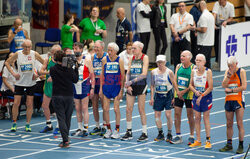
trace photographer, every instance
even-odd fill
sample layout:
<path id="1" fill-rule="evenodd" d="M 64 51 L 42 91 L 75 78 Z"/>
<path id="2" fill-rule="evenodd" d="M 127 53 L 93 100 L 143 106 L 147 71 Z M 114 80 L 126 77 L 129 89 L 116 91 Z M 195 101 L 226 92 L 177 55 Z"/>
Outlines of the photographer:
<path id="1" fill-rule="evenodd" d="M 50 75 L 51 77 L 47 80 L 52 80 L 53 82 L 52 97 L 52 103 L 54 107 L 55 112 L 56 112 L 59 124 L 59 128 L 62 136 L 63 142 L 59 143 L 59 147 L 69 147 L 69 142 L 68 137 L 70 128 L 71 118 L 73 111 L 73 83 L 76 83 L 78 80 L 78 64 L 76 64 L 75 70 L 71 67 L 63 67 L 63 61 L 66 61 L 67 59 L 66 55 L 63 51 L 59 50 L 54 55 L 55 59 L 54 60 L 58 63 L 50 69 Z"/>

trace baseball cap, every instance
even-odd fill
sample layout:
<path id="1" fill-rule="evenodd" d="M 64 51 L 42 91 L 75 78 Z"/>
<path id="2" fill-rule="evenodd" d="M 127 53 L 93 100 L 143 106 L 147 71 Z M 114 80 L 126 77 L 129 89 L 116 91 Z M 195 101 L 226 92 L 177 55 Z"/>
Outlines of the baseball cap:
<path id="1" fill-rule="evenodd" d="M 166 56 L 164 55 L 158 55 L 156 58 L 156 62 L 161 61 L 166 61 Z"/>

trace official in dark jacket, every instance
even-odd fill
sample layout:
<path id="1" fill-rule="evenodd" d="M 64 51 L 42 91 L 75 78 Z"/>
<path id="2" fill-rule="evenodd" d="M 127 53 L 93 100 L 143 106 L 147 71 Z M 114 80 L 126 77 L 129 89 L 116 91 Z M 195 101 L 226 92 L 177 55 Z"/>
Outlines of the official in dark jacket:
<path id="1" fill-rule="evenodd" d="M 165 51 L 166 51 L 168 44 L 167 46 L 167 41 L 165 28 L 167 28 L 167 24 L 166 13 L 167 12 L 166 7 L 164 3 L 164 0 L 155 0 L 155 3 L 152 8 L 151 25 L 155 39 L 155 56 L 159 55 L 160 54 L 165 55 Z M 159 52 L 160 50 L 161 44 L 161 40 L 162 42 L 162 47 L 161 52 Z"/>

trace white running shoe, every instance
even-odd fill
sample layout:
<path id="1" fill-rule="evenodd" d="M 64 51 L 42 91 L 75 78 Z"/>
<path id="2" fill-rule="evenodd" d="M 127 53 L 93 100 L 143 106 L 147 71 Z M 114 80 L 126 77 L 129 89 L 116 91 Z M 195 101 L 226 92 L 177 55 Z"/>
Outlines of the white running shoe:
<path id="1" fill-rule="evenodd" d="M 119 139 L 120 137 L 120 135 L 118 131 L 116 130 L 115 129 L 112 135 L 111 134 L 111 139 Z"/>
<path id="2" fill-rule="evenodd" d="M 105 140 L 106 139 L 110 138 L 112 133 L 111 129 L 107 129 L 106 133 L 104 135 Z"/>

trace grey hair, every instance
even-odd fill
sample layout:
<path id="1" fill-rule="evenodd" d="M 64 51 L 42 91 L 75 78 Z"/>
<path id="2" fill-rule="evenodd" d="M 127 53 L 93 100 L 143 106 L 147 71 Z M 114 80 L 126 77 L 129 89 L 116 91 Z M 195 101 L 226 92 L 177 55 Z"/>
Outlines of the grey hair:
<path id="1" fill-rule="evenodd" d="M 206 62 L 206 56 L 205 58 L 204 54 L 198 54 L 197 53 L 196 58 L 199 56 L 200 57 Z"/>
<path id="2" fill-rule="evenodd" d="M 114 51 L 118 52 L 119 50 L 119 49 L 118 45 L 114 42 L 110 42 L 108 45 L 108 47 L 110 47 L 114 49 Z"/>
<path id="3" fill-rule="evenodd" d="M 29 39 L 25 39 L 23 42 L 22 46 L 25 44 L 23 43 L 29 42 L 31 45 L 32 47 L 32 41 Z"/>
<path id="4" fill-rule="evenodd" d="M 61 46 L 58 44 L 56 44 L 52 46 L 50 50 L 50 52 L 51 52 L 58 49 L 59 50 L 61 50 Z"/>
<path id="5" fill-rule="evenodd" d="M 227 63 L 230 64 L 234 64 L 238 63 L 238 62 L 235 56 L 231 56 L 227 59 Z"/>
<path id="6" fill-rule="evenodd" d="M 139 41 L 136 41 L 132 44 L 134 44 L 140 48 L 143 49 L 144 45 L 143 43 Z"/>
<path id="7" fill-rule="evenodd" d="M 105 48 L 105 43 L 103 41 L 99 40 L 95 41 L 101 44 L 100 45 L 104 48 L 103 49 Z"/>
<path id="8" fill-rule="evenodd" d="M 181 53 L 186 52 L 188 53 L 188 57 L 190 58 L 190 61 L 193 57 L 192 53 L 188 50 L 185 50 Z"/>

